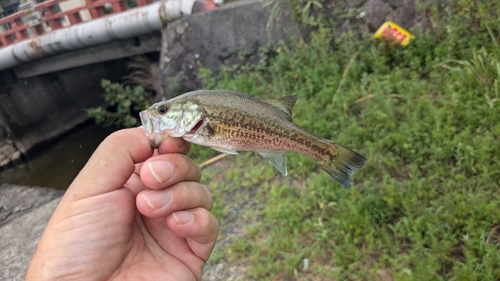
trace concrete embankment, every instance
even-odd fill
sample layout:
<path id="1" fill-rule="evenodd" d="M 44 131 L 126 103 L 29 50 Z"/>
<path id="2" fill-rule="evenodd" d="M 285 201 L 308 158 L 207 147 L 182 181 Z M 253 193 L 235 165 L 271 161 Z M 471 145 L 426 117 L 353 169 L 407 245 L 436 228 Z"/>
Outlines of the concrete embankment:
<path id="1" fill-rule="evenodd" d="M 37 245 L 41 235 L 46 225 L 62 196 L 65 191 L 50 188 L 19 186 L 8 184 L 4 184 L 0 186 L 0 247 L 1 251 L 0 260 L 0 280 L 24 280 L 25 274 L 33 253 Z"/>

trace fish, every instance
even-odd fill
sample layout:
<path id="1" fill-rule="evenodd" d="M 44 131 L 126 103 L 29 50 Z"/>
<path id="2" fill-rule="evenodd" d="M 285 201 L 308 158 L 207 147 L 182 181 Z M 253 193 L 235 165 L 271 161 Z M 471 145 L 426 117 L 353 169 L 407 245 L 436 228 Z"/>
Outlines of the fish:
<path id="1" fill-rule="evenodd" d="M 292 121 L 292 110 L 299 96 L 293 95 L 267 99 L 262 99 L 238 92 L 222 90 L 200 90 L 186 93 L 168 100 L 155 103 L 148 109 L 140 112 L 142 126 L 153 148 L 157 148 L 166 136 L 183 139 L 191 143 L 210 147 L 218 151 L 229 154 L 236 154 L 240 151 L 253 151 L 257 152 L 266 159 L 284 175 L 288 173 L 286 165 L 286 153 L 291 151 L 304 155 L 312 159 L 334 179 L 346 188 L 350 188 L 353 182 L 353 175 L 355 171 L 364 167 L 367 161 L 366 157 L 335 142 L 315 135 L 302 128 Z"/>

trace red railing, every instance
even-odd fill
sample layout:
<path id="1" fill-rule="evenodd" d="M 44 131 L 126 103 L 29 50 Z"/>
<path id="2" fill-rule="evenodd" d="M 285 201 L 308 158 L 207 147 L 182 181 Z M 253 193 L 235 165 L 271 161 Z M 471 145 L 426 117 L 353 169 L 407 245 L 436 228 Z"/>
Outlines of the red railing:
<path id="1" fill-rule="evenodd" d="M 0 33 L 0 48 L 10 45 L 23 40 L 41 35 L 54 30 L 64 28 L 62 20 L 66 18 L 69 20 L 69 26 L 83 22 L 81 12 L 86 10 L 90 15 L 90 20 L 98 18 L 110 13 L 120 13 L 128 8 L 124 0 L 85 0 L 85 5 L 65 11 L 58 12 L 56 7 L 59 3 L 69 1 L 67 0 L 49 0 L 33 6 L 33 10 L 43 15 L 38 21 L 36 25 L 31 26 L 22 19 L 28 14 L 23 10 L 0 19 L 0 25 L 5 27 L 10 25 L 10 29 Z M 144 6 L 152 3 L 152 0 L 137 0 L 138 6 Z"/>

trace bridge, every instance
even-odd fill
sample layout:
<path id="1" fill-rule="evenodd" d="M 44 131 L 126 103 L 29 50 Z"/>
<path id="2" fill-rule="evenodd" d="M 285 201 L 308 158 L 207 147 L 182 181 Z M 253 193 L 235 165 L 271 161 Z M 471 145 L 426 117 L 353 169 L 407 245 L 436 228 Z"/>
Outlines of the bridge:
<path id="1" fill-rule="evenodd" d="M 29 20 L 16 11 L 7 16 L 10 29 L 5 29 L 0 34 L 8 32 L 0 51 L 0 171 L 4 168 L 2 155 L 29 155 L 37 151 L 40 146 L 66 133 L 89 119 L 84 109 L 102 105 L 103 90 L 100 85 L 101 78 L 119 82 L 128 73 L 127 64 L 133 56 L 144 55 L 160 63 L 161 92 L 168 96 L 172 95 L 175 87 L 181 86 L 185 91 L 201 88 L 198 72 L 200 64 L 215 72 L 223 65 L 258 62 L 260 57 L 259 48 L 286 39 L 295 27 L 287 18 L 280 18 L 281 22 L 271 31 L 268 27 L 270 8 L 261 0 L 242 0 L 224 5 L 216 9 L 213 0 L 170 0 L 166 2 L 155 2 L 131 8 L 129 2 L 116 2 L 115 6 L 101 2 L 85 2 L 83 6 L 64 8 L 64 0 L 59 2 L 59 8 L 48 9 L 53 2 L 39 6 L 34 3 L 32 11 L 45 11 L 38 20 L 30 24 Z M 76 15 L 75 10 L 79 11 L 72 24 L 68 15 Z M 50 20 L 57 20 L 60 24 L 50 27 Z M 98 17 L 92 19 L 92 13 Z"/>
<path id="2" fill-rule="evenodd" d="M 153 0 L 49 0 L 39 3 L 27 2 L 19 3 L 15 0 L 1 0 L 0 5 L 0 40 L 0 171 L 22 155 L 30 154 L 40 145 L 67 132 L 73 128 L 89 119 L 84 109 L 103 104 L 100 84 L 101 79 L 120 81 L 127 71 L 127 62 L 129 57 L 146 54 L 158 58 L 162 40 L 160 31 L 167 23 L 183 16 L 211 10 L 217 7 L 212 0 L 173 0 L 153 2 Z M 10 156 L 12 161 L 5 160 L 5 155 Z"/>
<path id="3" fill-rule="evenodd" d="M 172 0 L 154 3 L 150 0 L 83 0 L 48 0 L 35 5 L 31 1 L 19 5 L 19 11 L 0 19 L 0 71 L 19 65 L 53 55 L 59 55 L 66 52 L 97 46 L 118 40 L 149 34 L 160 29 L 163 24 L 184 15 L 211 10 L 216 6 L 212 0 Z M 16 73 L 20 78 L 44 73 L 37 72 L 36 74 L 30 74 Z M 62 70 L 53 68 L 45 71 Z M 128 53 L 122 56 L 134 55 Z M 118 58 L 115 54 L 114 59 Z"/>
<path id="4" fill-rule="evenodd" d="M 50 0 L 35 5 L 31 2 L 27 2 L 19 6 L 20 11 L 6 17 L 0 19 L 0 26 L 4 29 L 0 36 L 0 47 L 11 45 L 17 42 L 38 36 L 56 30 L 83 22 L 83 20 L 96 19 L 110 13 L 119 13 L 124 11 L 128 8 L 126 2 L 121 0 L 100 0 L 95 1 L 91 0 L 87 0 L 84 5 L 63 11 L 61 7 L 66 7 L 74 1 L 60 0 Z M 149 0 L 140 0 L 136 2 L 138 6 L 144 6 L 152 2 Z"/>

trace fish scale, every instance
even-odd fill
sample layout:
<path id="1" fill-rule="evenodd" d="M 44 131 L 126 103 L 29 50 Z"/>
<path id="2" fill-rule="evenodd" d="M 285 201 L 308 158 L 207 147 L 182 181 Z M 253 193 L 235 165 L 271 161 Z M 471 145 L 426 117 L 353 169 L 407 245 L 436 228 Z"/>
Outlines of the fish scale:
<path id="1" fill-rule="evenodd" d="M 224 118 L 224 116 L 219 116 L 222 118 L 217 119 L 218 124 L 210 124 L 214 132 L 213 136 L 208 134 L 203 136 L 208 139 L 212 137 L 218 140 L 236 150 L 249 150 L 257 144 L 260 146 L 261 151 L 267 151 L 272 152 L 292 150 L 310 157 L 316 160 L 325 155 L 325 153 L 330 154 L 331 157 L 335 157 L 336 149 L 327 149 L 330 145 L 329 141 L 318 138 L 292 123 L 289 124 L 292 129 L 282 128 L 274 126 L 259 118 L 260 122 L 252 121 L 248 123 L 243 122 L 244 113 L 235 113 L 232 118 Z M 219 126 L 230 128 L 228 133 L 223 130 L 218 130 Z M 231 142 L 226 142 L 228 136 L 231 136 Z M 316 145 L 310 145 L 312 142 Z"/>
<path id="2" fill-rule="evenodd" d="M 335 142 L 317 136 L 309 132 L 292 122 L 291 113 L 297 97 L 291 96 L 265 100 L 256 98 L 245 94 L 229 91 L 214 91 L 202 90 L 184 94 L 167 101 L 156 103 L 140 114 L 146 132 L 154 148 L 160 145 L 165 133 L 172 137 L 181 137 L 190 142 L 211 147 L 222 152 L 235 154 L 239 151 L 256 151 L 271 162 L 281 173 L 287 174 L 285 153 L 291 151 L 299 153 L 309 157 L 316 161 L 318 165 L 346 188 L 351 186 L 353 173 L 365 166 L 367 159 L 363 156 Z"/>

